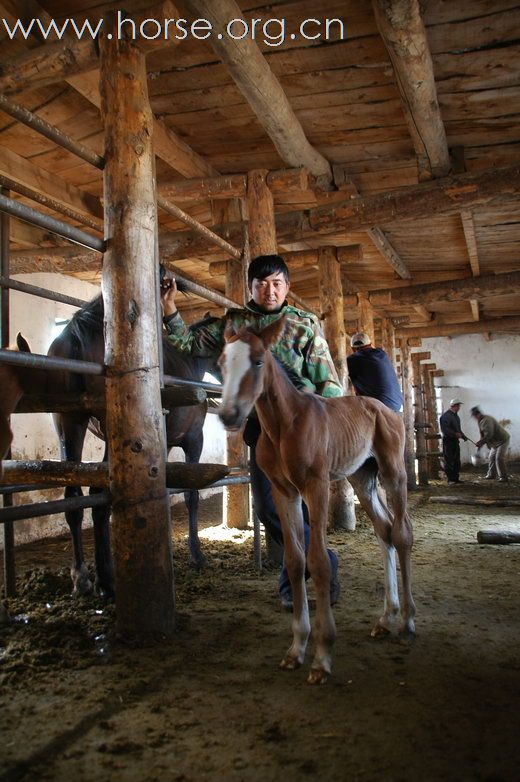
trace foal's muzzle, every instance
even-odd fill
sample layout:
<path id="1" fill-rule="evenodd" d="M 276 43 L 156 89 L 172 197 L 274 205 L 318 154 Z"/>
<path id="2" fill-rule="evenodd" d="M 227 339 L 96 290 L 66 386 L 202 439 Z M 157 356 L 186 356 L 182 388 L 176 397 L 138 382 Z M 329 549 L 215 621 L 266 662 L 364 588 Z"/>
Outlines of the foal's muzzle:
<path id="1" fill-rule="evenodd" d="M 217 413 L 226 430 L 234 431 L 238 430 L 241 426 L 245 418 L 240 409 L 236 404 L 227 404 Z"/>

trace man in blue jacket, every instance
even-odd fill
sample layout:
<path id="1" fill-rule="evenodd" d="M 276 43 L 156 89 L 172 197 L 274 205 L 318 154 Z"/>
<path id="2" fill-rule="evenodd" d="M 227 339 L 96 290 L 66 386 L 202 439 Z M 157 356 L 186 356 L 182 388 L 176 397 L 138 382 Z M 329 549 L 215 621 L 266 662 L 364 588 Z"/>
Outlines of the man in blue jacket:
<path id="1" fill-rule="evenodd" d="M 371 338 L 365 333 L 361 332 L 353 335 L 351 342 L 351 346 L 354 352 L 347 358 L 348 373 L 355 390 L 356 395 L 370 397 L 378 399 L 391 409 L 401 413 L 403 404 L 403 397 L 398 379 L 390 358 L 382 348 L 374 348 L 371 343 Z"/>

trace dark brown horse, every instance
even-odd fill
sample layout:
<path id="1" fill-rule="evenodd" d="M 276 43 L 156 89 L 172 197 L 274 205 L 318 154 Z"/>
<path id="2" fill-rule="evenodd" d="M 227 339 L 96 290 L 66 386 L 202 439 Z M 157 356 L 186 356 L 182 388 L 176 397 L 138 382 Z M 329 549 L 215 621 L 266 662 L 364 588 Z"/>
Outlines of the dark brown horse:
<path id="1" fill-rule="evenodd" d="M 77 312 L 63 331 L 54 341 L 48 351 L 48 355 L 102 363 L 104 354 L 103 319 L 105 314 L 101 294 Z M 196 405 L 171 408 L 166 417 L 166 439 L 168 452 L 174 446 L 182 447 L 187 463 L 198 463 L 203 447 L 203 426 L 207 410 L 207 402 Z M 113 595 L 113 572 L 109 540 L 109 509 L 105 507 L 92 508 L 94 530 L 97 591 L 109 596 Z M 80 461 L 86 432 L 91 416 L 90 411 L 54 415 L 63 460 Z M 213 360 L 190 357 L 177 351 L 167 338 L 163 338 L 164 373 L 188 380 L 201 381 L 207 369 L 215 371 L 215 364 Z M 84 560 L 81 535 L 83 510 L 76 510 L 65 513 L 73 540 L 74 560 L 71 571 L 75 594 L 82 594 L 90 591 L 92 587 Z M 98 376 L 53 372 L 48 384 L 48 393 L 85 392 L 97 395 L 103 391 L 104 378 Z M 191 562 L 199 569 L 204 563 L 197 532 L 198 492 L 194 490 L 184 494 L 189 516 L 189 543 Z M 66 487 L 65 497 L 79 496 L 82 492 L 81 487 Z M 105 432 L 105 423 L 103 415 L 99 421 L 101 432 Z M 91 487 L 90 493 L 96 493 L 102 490 Z"/>
<path id="2" fill-rule="evenodd" d="M 0 364 L 0 458 L 5 457 L 12 439 L 8 419 L 23 393 L 42 393 L 57 394 L 86 392 L 95 396 L 103 393 L 104 380 L 102 376 L 83 375 L 71 372 L 38 370 Z M 104 313 L 102 296 L 98 296 L 79 310 L 49 348 L 48 355 L 102 363 L 104 355 L 103 321 Z M 187 463 L 198 463 L 203 447 L 203 426 L 207 410 L 207 402 L 196 405 L 171 408 L 166 417 L 166 439 L 168 452 L 174 446 L 182 447 Z M 95 545 L 96 587 L 100 593 L 111 596 L 115 593 L 109 535 L 110 508 L 103 506 L 92 509 Z M 94 411 L 53 414 L 59 440 L 62 460 L 80 462 L 86 433 Z M 177 351 L 167 338 L 163 338 L 164 373 L 188 380 L 201 381 L 206 371 L 217 371 L 213 359 L 194 358 Z M 74 594 L 85 594 L 93 589 L 84 559 L 81 530 L 83 517 L 82 509 L 64 513 L 71 532 L 73 547 L 73 562 L 71 568 Z M 195 489 L 184 494 L 189 518 L 189 545 L 191 562 L 199 569 L 205 562 L 198 538 L 197 519 L 199 495 Z M 81 487 L 66 487 L 65 498 L 82 495 Z M 27 343 L 19 334 L 17 342 L 19 350 L 31 352 Z M 96 421 L 95 429 L 105 430 L 105 421 L 103 416 Z M 98 493 L 101 489 L 91 488 L 90 493 Z"/>
<path id="3" fill-rule="evenodd" d="M 257 462 L 272 483 L 273 494 L 282 525 L 285 557 L 293 594 L 293 642 L 279 665 L 290 671 L 302 664 L 311 629 L 305 582 L 305 558 L 302 511 L 302 497 L 308 505 L 311 529 L 307 565 L 316 587 L 316 614 L 313 632 L 316 649 L 308 679 L 309 683 L 324 683 L 331 671 L 331 655 L 336 633 L 330 602 L 330 563 L 326 548 L 326 531 L 330 478 L 348 477 L 363 507 L 371 518 L 383 556 L 385 579 L 384 609 L 372 633 L 374 637 L 398 630 L 408 635 L 413 634 L 415 609 L 411 591 L 411 565 L 412 528 L 407 512 L 406 473 L 404 463 L 404 425 L 401 417 L 376 399 L 348 396 L 328 399 L 296 390 L 269 350 L 282 335 L 286 319 L 280 318 L 257 335 L 244 327 L 236 334 L 231 328 L 226 331 L 226 343 L 220 359 L 223 376 L 222 404 L 218 414 L 227 430 L 234 431 L 242 426 L 252 406 L 256 406 L 262 432 L 256 448 Z M 400 611 L 396 565 L 396 551 L 399 558 L 402 580 L 402 626 L 397 626 Z M 376 490 L 378 474 L 390 504 L 390 509 Z"/>

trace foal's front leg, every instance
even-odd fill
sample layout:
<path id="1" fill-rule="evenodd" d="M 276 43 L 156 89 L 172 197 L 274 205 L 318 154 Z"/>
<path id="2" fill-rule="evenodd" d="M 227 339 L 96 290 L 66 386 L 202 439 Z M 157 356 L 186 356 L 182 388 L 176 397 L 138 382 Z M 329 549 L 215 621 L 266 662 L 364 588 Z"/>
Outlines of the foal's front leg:
<path id="1" fill-rule="evenodd" d="M 293 597 L 293 617 L 292 622 L 293 640 L 291 645 L 280 663 L 280 668 L 287 670 L 294 670 L 303 663 L 307 644 L 310 633 L 310 625 L 308 604 L 305 581 L 305 548 L 301 497 L 297 494 L 289 498 L 276 489 L 273 484 L 273 495 L 281 523 L 284 542 L 284 557 L 291 585 Z"/>
<path id="2" fill-rule="evenodd" d="M 307 680 L 311 684 L 324 684 L 331 673 L 332 650 L 336 637 L 336 627 L 330 604 L 331 567 L 327 551 L 326 528 L 328 514 L 329 492 L 328 475 L 326 480 L 318 480 L 307 483 L 305 499 L 309 510 L 311 532 L 309 548 L 307 556 L 308 568 L 315 585 L 316 599 L 316 611 L 313 630 L 313 636 L 315 640 L 315 654 Z"/>

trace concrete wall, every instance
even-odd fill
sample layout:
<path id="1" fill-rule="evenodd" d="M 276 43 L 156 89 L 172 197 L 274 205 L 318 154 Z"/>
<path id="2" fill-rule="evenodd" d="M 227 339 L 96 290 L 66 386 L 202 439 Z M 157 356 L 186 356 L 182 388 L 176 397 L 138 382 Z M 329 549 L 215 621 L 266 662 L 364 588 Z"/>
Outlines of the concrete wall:
<path id="1" fill-rule="evenodd" d="M 54 326 L 56 319 L 68 319 L 77 311 L 74 307 L 21 293 L 16 291 L 10 291 L 10 316 L 11 342 L 19 330 L 26 337 L 33 352 L 45 354 L 56 334 Z M 12 420 L 14 438 L 12 451 L 14 459 L 60 459 L 57 437 L 50 414 L 32 414 L 28 415 L 13 415 Z M 58 274 L 18 274 L 15 279 L 34 285 L 88 301 L 99 292 L 99 287 L 73 278 Z M 33 520 L 17 521 L 14 525 L 16 543 L 22 543 L 40 537 L 47 537 L 69 531 L 62 514 Z M 216 415 L 208 415 L 204 432 L 205 440 L 202 461 L 225 463 L 225 443 L 222 426 Z M 103 444 L 94 435 L 87 433 L 83 457 L 83 461 L 99 461 L 103 454 Z M 62 498 L 63 489 L 14 495 L 15 504 Z M 183 461 L 183 451 L 176 448 L 170 454 L 169 461 Z M 85 525 L 90 524 L 90 513 L 87 509 L 85 513 Z M 181 502 L 183 497 L 175 496 L 172 502 Z M 203 496 L 219 490 L 204 490 Z M 0 548 L 4 539 L 0 534 Z"/>
<path id="2" fill-rule="evenodd" d="M 448 409 L 450 399 L 456 396 L 465 401 L 459 413 L 463 432 L 475 442 L 480 438 L 477 423 L 470 415 L 470 408 L 478 404 L 485 413 L 492 415 L 506 427 L 511 434 L 510 457 L 520 458 L 520 407 L 519 400 L 520 378 L 520 335 L 494 334 L 489 342 L 482 334 L 456 336 L 450 339 L 444 338 L 424 339 L 420 350 L 431 351 L 431 360 L 446 373 L 444 377 L 434 379 L 438 390 L 439 405 L 442 411 Z M 461 457 L 464 464 L 476 450 L 470 443 L 461 443 Z"/>

